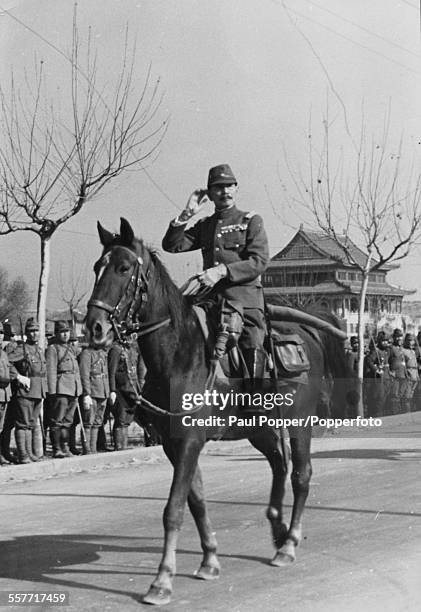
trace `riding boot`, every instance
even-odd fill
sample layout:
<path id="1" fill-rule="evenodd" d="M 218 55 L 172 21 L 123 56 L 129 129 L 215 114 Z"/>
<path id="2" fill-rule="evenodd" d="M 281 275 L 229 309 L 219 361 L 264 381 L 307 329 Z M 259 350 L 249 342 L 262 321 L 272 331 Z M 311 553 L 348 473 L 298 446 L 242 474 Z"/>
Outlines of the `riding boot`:
<path id="1" fill-rule="evenodd" d="M 25 441 L 27 454 L 31 462 L 36 462 L 38 461 L 38 457 L 34 455 L 33 450 L 33 430 L 31 429 L 27 429 L 29 430 L 25 430 Z"/>
<path id="2" fill-rule="evenodd" d="M 102 424 L 102 426 L 98 428 L 97 450 L 99 452 L 109 452 L 113 450 L 109 448 L 108 448 L 106 432 L 105 433 L 105 428 Z"/>
<path id="3" fill-rule="evenodd" d="M 30 457 L 29 459 L 26 448 L 26 430 L 20 429 L 15 429 L 15 437 L 18 454 L 18 464 L 27 464 L 31 463 Z"/>
<path id="4" fill-rule="evenodd" d="M 115 427 L 113 433 L 113 434 L 115 449 L 117 451 L 123 450 L 124 446 L 123 435 L 123 428 L 121 427 Z"/>
<path id="5" fill-rule="evenodd" d="M 60 433 L 60 438 L 61 448 L 64 456 L 67 457 L 72 457 L 74 456 L 69 447 L 69 432 L 68 428 L 67 428 L 62 427 Z"/>
<path id="6" fill-rule="evenodd" d="M 76 425 L 72 424 L 69 429 L 69 447 L 72 454 L 73 455 L 79 455 L 81 454 L 79 450 L 77 449 L 76 440 Z"/>
<path id="7" fill-rule="evenodd" d="M 38 460 L 42 458 L 44 454 L 44 447 L 43 434 L 40 422 L 39 421 L 35 423 L 34 429 L 32 431 L 32 448 L 33 454 L 36 458 Z"/>
<path id="8" fill-rule="evenodd" d="M 260 349 L 248 348 L 243 350 L 243 354 L 249 375 L 249 378 L 245 382 L 246 391 L 252 392 L 261 389 L 265 371 L 266 361 L 266 352 Z"/>
<path id="9" fill-rule="evenodd" d="M 90 433 L 90 447 L 91 453 L 97 453 L 98 430 L 98 428 L 96 427 L 92 427 Z"/>
<path id="10" fill-rule="evenodd" d="M 7 462 L 15 464 L 17 463 L 17 459 L 10 451 L 10 446 L 11 430 L 7 429 L 2 431 L 0 435 L 0 449 L 1 455 Z"/>
<path id="11" fill-rule="evenodd" d="M 55 428 L 50 430 L 50 435 L 52 442 L 53 454 L 53 458 L 64 458 L 65 456 L 61 448 L 61 429 L 59 428 Z"/>
<path id="12" fill-rule="evenodd" d="M 126 450 L 128 447 L 128 426 L 123 426 L 122 431 L 122 450 Z"/>
<path id="13" fill-rule="evenodd" d="M 91 454 L 90 441 L 91 427 L 87 425 L 84 425 L 84 428 L 85 438 L 83 438 L 83 434 L 81 429 L 81 433 L 82 437 L 81 439 L 82 443 L 82 453 L 83 455 L 87 455 Z"/>

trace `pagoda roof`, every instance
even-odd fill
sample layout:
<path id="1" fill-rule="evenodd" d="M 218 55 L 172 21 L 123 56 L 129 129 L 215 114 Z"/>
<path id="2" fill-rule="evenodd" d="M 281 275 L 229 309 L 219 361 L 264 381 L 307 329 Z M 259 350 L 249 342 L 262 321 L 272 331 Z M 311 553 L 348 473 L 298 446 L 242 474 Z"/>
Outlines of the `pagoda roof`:
<path id="1" fill-rule="evenodd" d="M 291 287 L 268 286 L 264 287 L 264 292 L 266 296 L 273 295 L 299 294 L 314 295 L 360 295 L 361 284 L 355 283 L 350 283 L 335 281 L 331 281 L 317 284 L 313 286 L 289 286 Z M 416 292 L 416 290 L 408 290 L 385 283 L 368 283 L 367 292 L 367 296 L 377 296 L 402 297 Z"/>
<path id="2" fill-rule="evenodd" d="M 309 261 L 318 260 L 324 260 L 328 259 L 332 263 L 336 262 L 348 267 L 355 267 L 355 264 L 350 263 L 343 249 L 338 245 L 336 240 L 328 236 L 324 232 L 318 231 L 305 230 L 302 225 L 299 230 L 285 247 L 271 259 L 273 262 L 281 260 L 284 264 L 287 260 L 286 255 L 295 244 L 306 244 L 311 250 L 312 254 L 305 257 L 292 257 L 288 258 L 290 262 L 298 262 L 302 265 L 304 258 Z M 337 239 L 348 249 L 351 258 L 355 261 L 357 266 L 364 267 L 367 257 L 366 253 L 361 249 L 344 234 L 338 234 Z M 384 264 L 378 270 L 390 270 L 400 267 L 396 264 Z M 374 257 L 373 259 L 374 264 L 378 262 Z"/>

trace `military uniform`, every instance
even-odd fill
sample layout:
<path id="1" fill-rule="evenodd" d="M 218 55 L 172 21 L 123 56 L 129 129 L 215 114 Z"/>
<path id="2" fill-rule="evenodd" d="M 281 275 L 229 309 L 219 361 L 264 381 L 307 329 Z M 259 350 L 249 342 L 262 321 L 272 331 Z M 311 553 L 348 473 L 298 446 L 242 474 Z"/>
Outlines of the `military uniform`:
<path id="1" fill-rule="evenodd" d="M 367 396 L 367 402 L 368 416 L 376 417 L 385 415 L 386 402 L 389 394 L 391 382 L 389 367 L 389 362 L 390 348 L 372 347 L 366 359 L 366 372 L 367 376 L 370 380 Z"/>
<path id="2" fill-rule="evenodd" d="M 47 374 L 49 398 L 48 403 L 48 421 L 53 447 L 53 457 L 72 456 L 69 446 L 70 436 L 70 429 L 73 423 L 78 398 L 82 391 L 79 369 L 76 357 L 72 348 L 67 341 L 57 341 L 47 347 Z M 67 324 L 56 327 L 56 334 L 69 331 Z"/>
<path id="3" fill-rule="evenodd" d="M 13 405 L 15 417 L 15 435 L 20 463 L 26 463 L 30 460 L 37 460 L 36 456 L 32 452 L 32 434 L 39 419 L 43 400 L 46 395 L 47 388 L 45 356 L 36 343 L 27 341 L 23 344 L 17 344 L 9 354 L 10 372 L 12 383 Z M 21 376 L 29 379 L 29 388 L 21 382 Z M 33 330 L 26 327 L 25 332 Z"/>
<path id="4" fill-rule="evenodd" d="M 406 384 L 405 384 L 401 403 L 403 412 L 411 412 L 411 405 L 415 390 L 418 384 L 419 379 L 417 355 L 415 350 L 410 345 L 405 337 L 403 352 L 405 360 L 406 372 Z"/>
<path id="5" fill-rule="evenodd" d="M 113 344 L 108 355 L 108 364 L 110 388 L 110 392 L 116 394 L 116 400 L 113 407 L 114 423 L 113 432 L 114 442 L 116 450 L 123 450 L 127 448 L 128 436 L 128 427 L 133 421 L 135 412 L 136 402 L 143 386 L 146 370 L 143 360 L 140 355 L 136 341 L 123 346 L 117 343 Z"/>
<path id="6" fill-rule="evenodd" d="M 92 347 L 88 347 L 82 350 L 80 357 L 80 369 L 83 393 L 83 422 L 87 439 L 90 441 L 90 449 L 84 448 L 84 452 L 97 452 L 98 430 L 103 423 L 104 414 L 108 397 L 110 393 L 108 373 L 108 366 L 107 351 L 104 349 L 96 349 Z"/>
<path id="7" fill-rule="evenodd" d="M 407 378 L 406 373 L 406 364 L 404 350 L 402 346 L 393 345 L 390 349 L 389 360 L 389 364 L 391 379 L 390 397 L 389 410 L 391 414 L 398 414 L 401 409 L 401 403 L 404 398 L 406 390 L 406 382 Z"/>
<path id="8" fill-rule="evenodd" d="M 11 397 L 10 378 L 10 369 L 8 357 L 5 351 L 0 346 L 0 464 L 7 463 L 6 459 L 3 455 L 2 435 L 7 405 Z M 8 448 L 6 454 L 8 454 Z"/>

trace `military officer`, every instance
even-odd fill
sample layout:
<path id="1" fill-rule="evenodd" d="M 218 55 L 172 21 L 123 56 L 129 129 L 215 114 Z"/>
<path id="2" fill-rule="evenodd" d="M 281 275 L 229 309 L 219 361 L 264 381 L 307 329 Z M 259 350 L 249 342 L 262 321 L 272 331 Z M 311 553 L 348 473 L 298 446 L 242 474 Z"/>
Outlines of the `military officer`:
<path id="1" fill-rule="evenodd" d="M 83 349 L 80 356 L 80 369 L 83 393 L 82 403 L 83 407 L 83 412 L 82 416 L 87 440 L 87 444 L 82 446 L 84 454 L 97 453 L 98 431 L 103 423 L 104 414 L 108 397 L 110 393 L 108 373 L 108 365 L 107 350 L 100 348 L 95 348 L 90 346 Z"/>
<path id="2" fill-rule="evenodd" d="M 405 356 L 403 350 L 403 332 L 398 328 L 394 330 L 392 340 L 392 346 L 390 347 L 389 364 L 391 378 L 390 401 L 389 409 L 391 414 L 398 414 L 401 409 L 401 403 L 404 398 L 406 383 L 406 367 Z"/>
<path id="3" fill-rule="evenodd" d="M 376 342 L 372 347 L 366 359 L 367 371 L 367 376 L 371 379 L 367 396 L 368 410 L 368 416 L 377 417 L 384 416 L 386 401 L 389 394 L 391 379 L 389 369 L 389 358 L 390 352 L 388 339 L 385 331 L 379 331 Z"/>
<path id="4" fill-rule="evenodd" d="M 3 350 L 4 330 L 3 325 L 0 321 L 0 441 L 2 437 L 3 426 L 8 402 L 11 396 L 10 381 L 10 368 L 7 353 Z M 2 455 L 2 445 L 0 442 L 0 465 L 6 464 L 10 462 Z"/>
<path id="5" fill-rule="evenodd" d="M 122 344 L 114 343 L 110 349 L 108 356 L 108 363 L 110 387 L 110 400 L 114 417 L 113 433 L 115 450 L 125 450 L 128 445 L 128 427 L 133 422 L 137 400 L 143 386 L 146 369 L 137 345 L 137 336 L 135 338 Z"/>
<path id="6" fill-rule="evenodd" d="M 237 189 L 237 180 L 228 164 L 222 164 L 209 169 L 207 190 L 197 189 L 191 195 L 185 208 L 179 216 L 171 222 L 162 243 L 164 250 L 175 253 L 202 249 L 204 271 L 196 278 L 202 290 L 212 290 L 210 295 L 222 301 L 222 311 L 221 332 L 228 331 L 231 338 L 241 337 L 239 343 L 242 348 L 251 379 L 262 378 L 265 362 L 265 354 L 263 348 L 265 333 L 264 304 L 261 277 L 269 260 L 268 243 L 261 216 L 252 212 L 245 212 L 238 209 L 235 204 Z M 214 214 L 200 220 L 194 225 L 186 230 L 186 225 L 191 218 L 200 211 L 208 200 L 212 201 L 215 207 Z M 221 333 L 217 340 L 216 357 L 220 357 L 226 351 Z"/>
<path id="7" fill-rule="evenodd" d="M 47 388 L 45 356 L 38 346 L 39 334 L 39 327 L 37 322 L 32 318 L 27 321 L 25 328 L 26 342 L 16 345 L 9 354 L 10 370 L 11 377 L 13 381 L 12 386 L 13 401 L 15 413 L 15 436 L 19 463 L 28 463 L 39 459 L 32 453 L 33 437 L 33 431 L 40 415 L 42 401 L 45 397 Z"/>
<path id="8" fill-rule="evenodd" d="M 69 447 L 69 432 L 73 422 L 78 397 L 82 392 L 82 388 L 77 360 L 69 342 L 70 336 L 70 329 L 66 321 L 55 321 L 55 341 L 47 347 L 47 373 L 49 400 L 49 419 L 50 432 L 53 448 L 53 458 L 73 457 Z"/>
<path id="9" fill-rule="evenodd" d="M 417 356 L 415 348 L 416 344 L 415 336 L 408 332 L 405 336 L 403 343 L 403 351 L 405 359 L 406 375 L 406 385 L 405 383 L 402 399 L 402 412 L 411 412 L 411 405 L 415 390 L 418 384 L 419 378 Z"/>

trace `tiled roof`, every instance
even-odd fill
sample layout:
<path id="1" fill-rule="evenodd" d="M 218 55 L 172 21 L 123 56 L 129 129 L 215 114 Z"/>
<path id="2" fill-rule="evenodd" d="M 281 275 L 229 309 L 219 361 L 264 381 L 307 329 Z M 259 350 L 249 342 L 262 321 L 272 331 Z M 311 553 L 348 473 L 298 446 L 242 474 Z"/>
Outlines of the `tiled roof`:
<path id="1" fill-rule="evenodd" d="M 334 295 L 347 295 L 351 294 L 356 295 L 360 294 L 361 285 L 343 282 L 339 283 L 333 282 L 326 282 L 311 286 L 292 286 L 288 287 L 270 286 L 263 287 L 266 295 L 287 294 Z M 388 283 L 380 284 L 369 283 L 367 289 L 367 296 L 404 296 L 415 292 L 415 290 L 406 290 L 386 284 Z"/>

